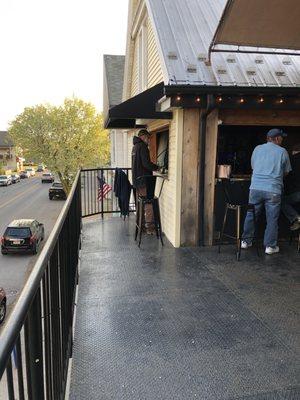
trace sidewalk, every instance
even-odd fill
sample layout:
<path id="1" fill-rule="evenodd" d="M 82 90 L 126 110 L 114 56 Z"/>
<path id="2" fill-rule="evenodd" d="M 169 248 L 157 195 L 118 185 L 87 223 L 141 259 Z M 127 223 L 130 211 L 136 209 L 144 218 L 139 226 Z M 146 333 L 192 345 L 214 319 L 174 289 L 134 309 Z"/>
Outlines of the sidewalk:
<path id="1" fill-rule="evenodd" d="M 155 237 L 145 237 L 139 250 L 133 239 L 133 217 L 130 222 L 115 218 L 103 221 L 88 221 L 84 223 L 84 232 L 70 399 L 170 400 L 199 399 L 204 400 L 235 399 L 260 400 L 300 399 L 299 336 L 299 256 L 294 247 L 285 247 L 280 254 L 258 258 L 254 251 L 243 253 L 242 261 L 236 263 L 233 249 L 227 245 L 219 256 L 216 248 L 187 248 L 175 249 L 167 244 L 162 248 Z"/>

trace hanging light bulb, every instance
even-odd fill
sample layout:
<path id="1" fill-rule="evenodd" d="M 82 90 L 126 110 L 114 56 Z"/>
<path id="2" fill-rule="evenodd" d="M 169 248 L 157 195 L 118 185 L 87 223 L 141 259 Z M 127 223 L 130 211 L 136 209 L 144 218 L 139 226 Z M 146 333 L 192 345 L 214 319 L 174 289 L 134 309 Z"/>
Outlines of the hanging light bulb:
<path id="1" fill-rule="evenodd" d="M 196 100 L 197 103 L 200 103 L 201 102 L 201 98 L 199 97 L 197 97 Z"/>
<path id="2" fill-rule="evenodd" d="M 177 101 L 180 101 L 181 100 L 181 96 L 179 94 L 176 98 Z"/>
<path id="3" fill-rule="evenodd" d="M 223 100 L 224 99 L 220 96 L 217 98 L 218 102 L 222 102 Z"/>
<path id="4" fill-rule="evenodd" d="M 239 102 L 242 103 L 246 102 L 245 101 L 244 98 L 240 98 Z"/>
<path id="5" fill-rule="evenodd" d="M 264 102 L 264 98 L 262 97 L 260 97 L 259 100 L 260 103 L 263 103 Z"/>
<path id="6" fill-rule="evenodd" d="M 284 103 L 284 102 L 283 98 L 280 98 L 279 101 L 280 104 Z"/>

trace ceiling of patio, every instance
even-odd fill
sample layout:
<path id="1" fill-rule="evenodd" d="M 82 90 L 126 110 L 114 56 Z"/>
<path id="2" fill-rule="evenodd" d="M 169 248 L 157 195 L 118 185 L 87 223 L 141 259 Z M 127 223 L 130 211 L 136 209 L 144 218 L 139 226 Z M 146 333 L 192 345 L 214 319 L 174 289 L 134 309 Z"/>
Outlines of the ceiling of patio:
<path id="1" fill-rule="evenodd" d="M 279 49 L 300 50 L 300 0 L 229 0 L 226 7 L 215 36 L 214 45 L 232 45 L 241 46 Z"/>

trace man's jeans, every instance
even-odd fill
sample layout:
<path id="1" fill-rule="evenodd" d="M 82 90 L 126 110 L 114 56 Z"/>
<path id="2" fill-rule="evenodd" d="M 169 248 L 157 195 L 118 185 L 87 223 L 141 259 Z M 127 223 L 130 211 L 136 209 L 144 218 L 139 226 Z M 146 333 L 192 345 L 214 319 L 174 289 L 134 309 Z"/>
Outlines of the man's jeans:
<path id="1" fill-rule="evenodd" d="M 300 203 L 300 191 L 284 196 L 282 202 L 282 210 L 287 219 L 292 223 L 298 218 L 300 218 L 300 214 L 296 211 L 294 207 L 292 207 L 293 204 Z"/>
<path id="2" fill-rule="evenodd" d="M 277 245 L 278 233 L 278 220 L 280 212 L 281 206 L 281 195 L 269 192 L 258 190 L 250 190 L 249 199 L 249 204 L 253 204 L 255 207 L 255 213 L 256 219 L 261 214 L 263 207 L 265 208 L 267 225 L 265 230 L 264 239 L 264 247 L 274 247 Z M 254 236 L 254 232 L 255 230 L 253 214 L 252 212 L 247 212 L 244 224 L 244 229 L 242 238 L 249 244 L 251 243 Z"/>

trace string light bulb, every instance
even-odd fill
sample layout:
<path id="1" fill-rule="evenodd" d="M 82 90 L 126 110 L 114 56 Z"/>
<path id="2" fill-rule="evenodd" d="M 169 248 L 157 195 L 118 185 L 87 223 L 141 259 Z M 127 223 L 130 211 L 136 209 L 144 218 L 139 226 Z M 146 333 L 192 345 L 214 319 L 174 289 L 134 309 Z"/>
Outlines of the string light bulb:
<path id="1" fill-rule="evenodd" d="M 220 96 L 217 98 L 218 102 L 222 102 L 223 100 L 224 99 Z"/>
<path id="2" fill-rule="evenodd" d="M 196 100 L 196 102 L 200 103 L 201 102 L 201 98 L 199 97 L 197 97 Z"/>
<path id="3" fill-rule="evenodd" d="M 177 101 L 180 101 L 181 100 L 181 96 L 178 95 L 176 98 Z"/>
<path id="4" fill-rule="evenodd" d="M 284 102 L 283 98 L 280 98 L 279 101 L 280 105 L 281 104 Z"/>
<path id="5" fill-rule="evenodd" d="M 246 102 L 245 101 L 244 98 L 240 98 L 239 102 L 242 103 Z"/>
<path id="6" fill-rule="evenodd" d="M 264 102 L 264 98 L 262 97 L 260 97 L 259 100 L 260 103 L 263 103 Z"/>

